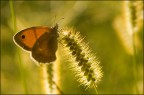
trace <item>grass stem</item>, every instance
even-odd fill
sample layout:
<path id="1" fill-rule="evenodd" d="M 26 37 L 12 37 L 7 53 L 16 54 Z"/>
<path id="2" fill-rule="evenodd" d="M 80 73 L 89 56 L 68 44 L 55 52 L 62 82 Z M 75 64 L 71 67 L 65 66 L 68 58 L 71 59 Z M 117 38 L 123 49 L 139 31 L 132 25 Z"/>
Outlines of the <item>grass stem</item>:
<path id="1" fill-rule="evenodd" d="M 19 57 L 18 60 L 19 58 L 19 68 L 21 77 L 23 84 L 25 94 L 28 94 L 28 88 L 27 87 L 25 75 L 23 66 L 20 55 L 19 49 L 16 50 L 18 50 L 17 53 Z M 14 10 L 13 1 L 11 0 L 9 0 L 10 8 L 12 19 L 13 27 L 13 31 L 12 31 L 14 35 L 15 31 L 17 31 L 16 26 L 16 18 Z"/>

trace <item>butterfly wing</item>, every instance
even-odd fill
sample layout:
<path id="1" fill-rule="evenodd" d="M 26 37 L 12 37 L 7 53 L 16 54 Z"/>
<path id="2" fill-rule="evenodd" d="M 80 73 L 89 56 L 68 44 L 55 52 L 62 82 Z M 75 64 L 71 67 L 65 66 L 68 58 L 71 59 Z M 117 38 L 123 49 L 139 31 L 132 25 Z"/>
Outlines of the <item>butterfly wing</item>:
<path id="1" fill-rule="evenodd" d="M 23 30 L 17 33 L 14 37 L 14 42 L 19 46 L 25 50 L 30 51 L 31 51 L 37 39 L 46 32 L 50 30 L 51 29 L 47 27 L 43 27 L 39 26 L 40 27 L 31 27 Z"/>
<path id="2" fill-rule="evenodd" d="M 57 49 L 58 45 L 57 47 L 57 36 L 56 32 L 55 32 L 51 30 L 51 31 L 45 33 L 38 39 L 37 39 L 36 43 L 35 43 L 33 48 L 32 51 L 32 57 L 37 61 L 43 63 L 48 63 L 53 61 L 56 60 L 56 56 L 55 53 Z"/>

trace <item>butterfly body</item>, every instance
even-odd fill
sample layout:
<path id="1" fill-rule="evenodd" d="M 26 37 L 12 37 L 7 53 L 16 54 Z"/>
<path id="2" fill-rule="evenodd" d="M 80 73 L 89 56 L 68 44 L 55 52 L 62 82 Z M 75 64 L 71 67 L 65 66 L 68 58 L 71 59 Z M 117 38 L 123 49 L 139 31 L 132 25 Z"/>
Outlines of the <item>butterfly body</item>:
<path id="1" fill-rule="evenodd" d="M 30 51 L 31 53 L 32 58 L 34 58 L 37 62 L 42 63 L 49 63 L 56 60 L 56 55 L 55 55 L 58 45 L 57 47 L 57 43 L 58 33 L 57 34 L 58 25 L 56 25 L 56 26 L 52 28 L 39 26 L 40 27 L 33 27 L 25 29 L 19 32 L 14 36 L 14 40 L 16 44 L 25 50 Z"/>

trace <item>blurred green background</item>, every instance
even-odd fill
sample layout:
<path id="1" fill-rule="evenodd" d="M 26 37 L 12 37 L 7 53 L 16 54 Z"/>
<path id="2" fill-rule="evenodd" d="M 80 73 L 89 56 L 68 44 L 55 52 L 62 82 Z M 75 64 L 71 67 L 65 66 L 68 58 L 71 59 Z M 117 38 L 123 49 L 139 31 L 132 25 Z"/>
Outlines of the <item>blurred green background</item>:
<path id="1" fill-rule="evenodd" d="M 76 30 L 80 31 L 81 34 L 89 44 L 93 52 L 96 53 L 96 57 L 100 60 L 100 67 L 102 65 L 103 77 L 100 83 L 98 84 L 97 89 L 100 94 L 131 94 L 135 93 L 135 85 L 133 75 L 133 62 L 132 55 L 128 53 L 123 44 L 114 26 L 114 22 L 118 16 L 121 16 L 122 12 L 122 1 L 39 1 L 13 1 L 13 4 L 16 18 L 17 26 L 17 31 L 14 31 L 15 33 L 26 28 L 34 26 L 48 26 L 50 27 L 57 23 L 59 24 L 59 29 L 66 26 L 70 27 L 74 27 Z M 25 93 L 23 82 L 23 78 L 21 76 L 20 63 L 19 56 L 21 60 L 23 65 L 24 75 L 26 82 L 29 95 L 30 94 L 42 93 L 40 86 L 39 68 L 30 58 L 28 53 L 23 51 L 16 46 L 13 41 L 13 35 L 14 37 L 13 29 L 13 25 L 11 13 L 10 8 L 9 1 L 1 1 L 1 94 L 19 94 Z M 61 57 L 60 74 L 61 79 L 60 82 L 61 82 L 59 86 L 65 94 L 92 94 L 96 93 L 94 89 L 87 89 L 87 90 L 83 87 L 77 82 L 73 73 L 69 68 L 69 62 L 62 60 L 65 58 Z M 139 93 L 143 94 L 143 27 L 139 30 L 138 35 L 140 47 L 138 47 L 137 60 L 136 66 L 137 70 L 136 74 L 137 78 L 137 82 Z M 20 57 L 18 54 L 18 48 L 20 52 Z M 63 18 L 63 20 L 59 20 Z"/>

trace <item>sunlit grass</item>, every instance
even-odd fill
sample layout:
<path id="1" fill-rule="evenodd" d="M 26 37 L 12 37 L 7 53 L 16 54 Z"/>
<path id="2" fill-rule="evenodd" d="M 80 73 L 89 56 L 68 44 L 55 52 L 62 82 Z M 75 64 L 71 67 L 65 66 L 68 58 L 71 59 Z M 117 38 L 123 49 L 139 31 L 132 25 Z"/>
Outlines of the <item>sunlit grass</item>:
<path id="1" fill-rule="evenodd" d="M 133 39 L 133 35 L 131 27 L 127 28 L 128 22 L 130 26 L 131 14 L 130 10 L 125 10 L 125 7 L 123 7 L 124 1 L 11 1 L 6 1 L 2 0 L 1 3 L 1 67 L 1 94 L 20 94 L 24 93 L 33 94 L 38 94 L 51 93 L 49 89 L 47 89 L 49 83 L 48 78 L 42 78 L 46 73 L 48 77 L 48 74 L 46 71 L 44 75 L 43 69 L 49 69 L 38 66 L 33 62 L 29 56 L 29 53 L 23 51 L 19 48 L 17 48 L 12 39 L 14 34 L 19 31 L 33 26 L 46 26 L 50 27 L 58 23 L 60 31 L 64 26 L 73 27 L 79 31 L 82 37 L 85 37 L 85 41 L 88 42 L 90 47 L 92 51 L 100 61 L 100 66 L 102 66 L 102 71 L 104 75 L 101 81 L 97 85 L 97 93 L 94 88 L 90 88 L 86 89 L 82 86 L 80 82 L 77 82 L 78 78 L 75 78 L 76 74 L 74 72 L 71 67 L 72 63 L 68 61 L 70 56 L 64 54 L 63 49 L 65 48 L 63 44 L 59 41 L 59 48 L 57 56 L 57 60 L 51 66 L 54 71 L 50 72 L 52 75 L 49 79 L 54 79 L 53 83 L 50 83 L 54 86 L 51 90 L 53 94 L 59 93 L 70 94 L 97 94 L 95 93 L 104 94 L 132 94 L 136 93 L 143 94 L 143 10 L 143 6 L 142 1 L 137 1 L 135 12 L 132 13 L 136 15 L 132 18 L 137 18 L 132 22 L 137 26 L 135 34 L 135 40 Z M 134 50 L 133 45 L 135 46 L 136 52 L 136 56 L 133 56 L 134 54 Z M 132 64 L 135 60 L 133 59 L 136 57 L 136 64 Z M 138 92 L 136 92 L 136 83 L 138 88 Z M 130 14 L 127 17 L 124 13 Z M 134 72 L 136 76 L 132 76 Z M 64 18 L 63 21 L 59 19 Z M 135 69 L 138 68 L 136 73 Z M 15 31 L 14 26 L 16 29 Z"/>
<path id="2" fill-rule="evenodd" d="M 139 64 L 138 59 L 138 49 L 141 48 L 142 48 L 142 44 L 138 35 L 138 32 L 141 32 L 142 28 L 141 26 L 143 17 L 142 16 L 143 11 L 142 6 L 143 8 L 142 1 L 123 1 L 123 8 L 121 16 L 117 17 L 114 22 L 114 26 L 119 37 L 120 37 L 121 41 L 124 46 L 124 47 L 128 53 L 129 54 L 132 56 L 131 58 L 133 62 L 132 65 L 133 71 L 133 75 L 134 93 L 139 95 L 140 91 L 138 88 L 138 62 Z"/>

